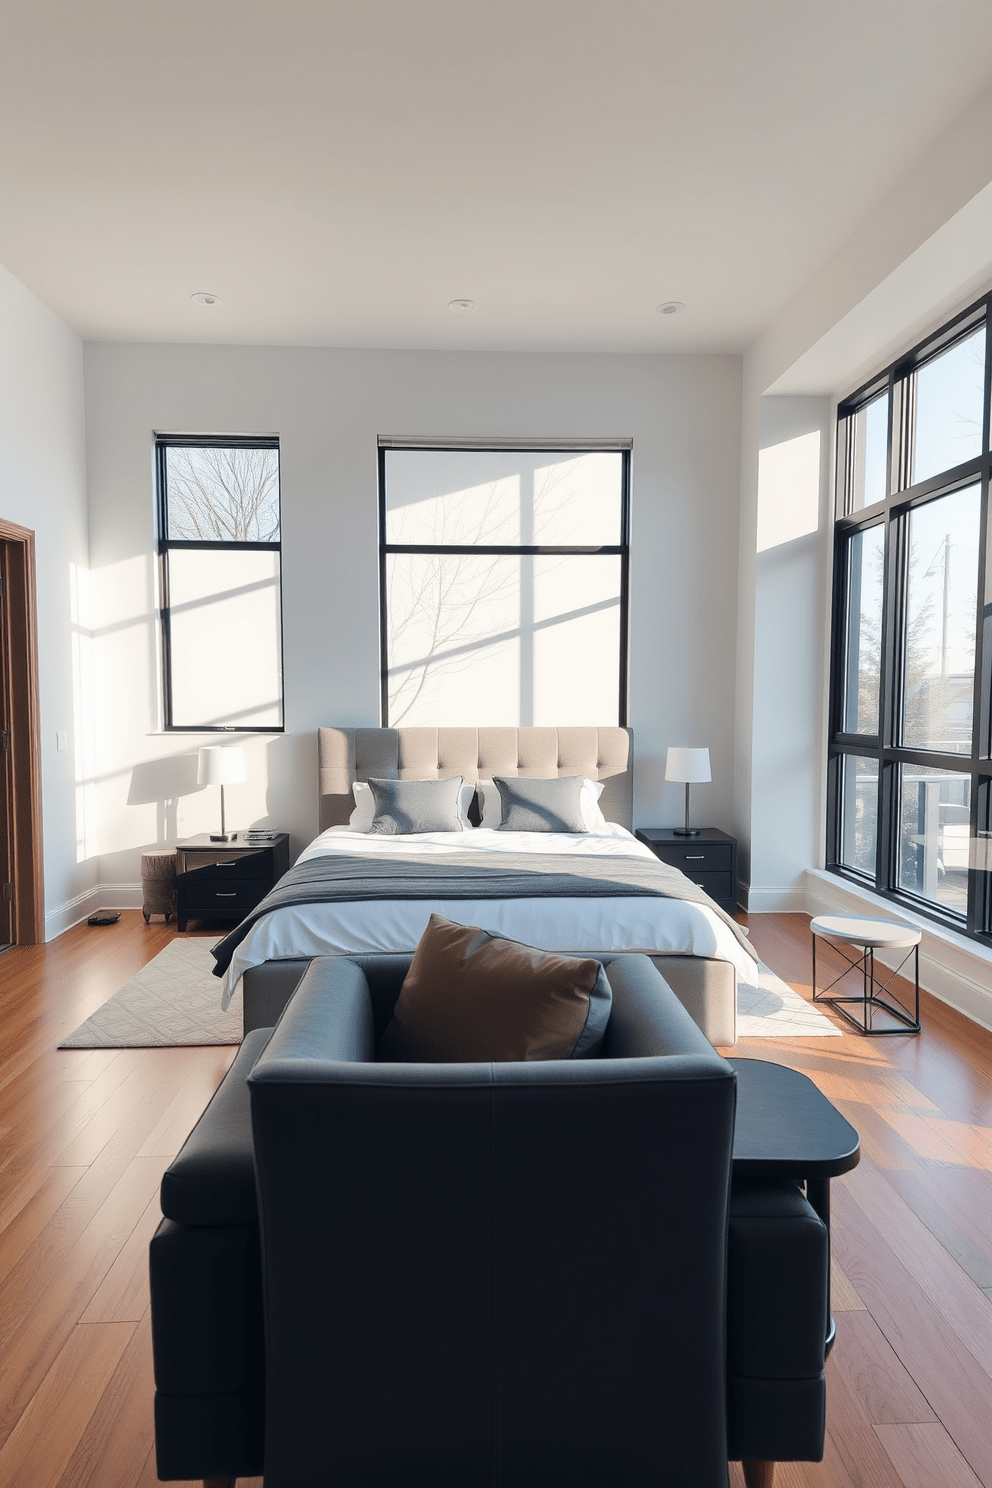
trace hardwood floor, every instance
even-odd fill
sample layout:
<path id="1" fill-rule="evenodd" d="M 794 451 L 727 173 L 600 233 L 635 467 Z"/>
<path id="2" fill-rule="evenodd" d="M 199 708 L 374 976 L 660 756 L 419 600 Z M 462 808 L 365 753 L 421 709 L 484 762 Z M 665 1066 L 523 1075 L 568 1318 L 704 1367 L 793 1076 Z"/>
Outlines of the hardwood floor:
<path id="1" fill-rule="evenodd" d="M 59 1052 L 54 1046 L 167 943 L 176 931 L 128 910 L 115 927 L 77 927 L 49 945 L 11 949 L 0 960 L 0 1488 L 150 1488 L 155 1482 L 146 1245 L 158 1219 L 159 1177 L 233 1059 L 234 1048 Z M 824 1463 L 779 1465 L 775 1488 L 992 1488 L 992 1036 L 927 996 L 923 998 L 923 1035 L 869 1041 L 850 1031 L 835 1039 L 745 1041 L 735 1052 L 785 1063 L 807 1072 L 861 1132 L 861 1167 L 833 1185 L 836 1346 L 828 1365 L 828 1430 Z M 805 916 L 753 916 L 751 936 L 763 959 L 808 998 L 810 987 L 810 937 Z M 742 1488 L 744 1475 L 734 1463 L 729 1482 Z"/>

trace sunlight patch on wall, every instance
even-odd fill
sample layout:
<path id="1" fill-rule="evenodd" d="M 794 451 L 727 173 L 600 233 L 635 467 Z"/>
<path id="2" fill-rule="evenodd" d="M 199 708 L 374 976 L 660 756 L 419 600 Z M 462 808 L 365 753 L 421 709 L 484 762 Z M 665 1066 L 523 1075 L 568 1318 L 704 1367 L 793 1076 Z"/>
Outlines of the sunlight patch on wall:
<path id="1" fill-rule="evenodd" d="M 819 525 L 820 473 L 820 431 L 816 430 L 759 450 L 758 471 L 757 552 L 769 550 L 816 531 Z"/>

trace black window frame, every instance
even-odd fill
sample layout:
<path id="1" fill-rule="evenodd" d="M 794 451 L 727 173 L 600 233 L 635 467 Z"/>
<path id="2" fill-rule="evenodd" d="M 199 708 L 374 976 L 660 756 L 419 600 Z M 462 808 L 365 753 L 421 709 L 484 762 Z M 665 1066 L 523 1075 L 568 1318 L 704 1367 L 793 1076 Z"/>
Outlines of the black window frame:
<path id="1" fill-rule="evenodd" d="M 992 296 L 991 292 L 974 302 L 838 405 L 833 570 L 827 796 L 826 869 L 922 917 L 992 947 L 992 603 L 992 521 L 990 517 L 992 370 Z M 909 530 L 911 512 L 929 502 L 977 484 L 980 488 L 974 691 L 970 753 L 957 753 L 907 746 L 901 742 L 908 584 L 910 571 Z M 900 886 L 901 767 L 915 765 L 958 774 L 970 780 L 969 863 L 966 913 L 962 916 Z M 976 457 L 910 485 L 915 413 L 913 374 L 931 360 L 984 326 L 986 331 L 981 452 Z M 877 525 L 884 525 L 883 587 L 878 728 L 874 735 L 845 732 L 848 562 L 851 535 Z M 875 873 L 870 876 L 842 863 L 844 760 L 853 756 L 876 760 L 879 769 Z M 889 393 L 885 496 L 870 505 L 851 510 L 856 457 L 849 419 L 882 393 Z M 971 845 L 983 840 L 990 868 L 977 861 Z"/>
<path id="2" fill-rule="evenodd" d="M 163 678 L 163 731 L 185 734 L 218 733 L 280 734 L 285 732 L 284 626 L 283 622 L 281 458 L 279 436 L 223 436 L 167 434 L 155 433 L 156 507 L 157 511 L 161 638 Z M 279 645 L 281 725 L 209 725 L 176 724 L 172 720 L 172 659 L 169 572 L 169 553 L 176 550 L 229 551 L 274 551 L 279 553 Z M 278 495 L 280 520 L 280 540 L 275 542 L 246 542 L 170 539 L 168 535 L 167 480 L 167 450 L 178 448 L 275 449 L 279 455 Z"/>
<path id="3" fill-rule="evenodd" d="M 389 699 L 388 684 L 387 558 L 394 554 L 446 554 L 512 556 L 620 556 L 619 672 L 618 725 L 626 727 L 628 718 L 631 448 L 629 442 L 544 441 L 434 441 L 379 439 L 378 448 L 380 675 L 380 718 L 382 726 L 388 726 Z M 476 545 L 398 544 L 386 542 L 386 458 L 388 451 L 416 451 L 582 455 L 600 453 L 618 453 L 621 457 L 621 494 L 620 543 L 611 545 Z"/>

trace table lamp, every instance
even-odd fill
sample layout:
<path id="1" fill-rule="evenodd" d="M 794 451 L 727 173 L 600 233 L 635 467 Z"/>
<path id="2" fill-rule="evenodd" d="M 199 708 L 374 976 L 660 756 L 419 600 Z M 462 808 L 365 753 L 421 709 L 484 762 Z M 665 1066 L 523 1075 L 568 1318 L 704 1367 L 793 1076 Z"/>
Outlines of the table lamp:
<path id="1" fill-rule="evenodd" d="M 199 748 L 197 783 L 203 785 L 221 785 L 221 829 L 219 834 L 210 834 L 210 841 L 227 842 L 237 839 L 237 832 L 226 833 L 224 788 L 226 784 L 240 783 L 246 780 L 244 752 L 240 746 L 208 746 Z"/>
<path id="2" fill-rule="evenodd" d="M 708 748 L 669 747 L 666 759 L 665 780 L 685 783 L 685 828 L 674 828 L 675 834 L 688 836 L 699 835 L 699 829 L 689 828 L 689 806 L 690 784 L 708 782 L 712 779 Z"/>

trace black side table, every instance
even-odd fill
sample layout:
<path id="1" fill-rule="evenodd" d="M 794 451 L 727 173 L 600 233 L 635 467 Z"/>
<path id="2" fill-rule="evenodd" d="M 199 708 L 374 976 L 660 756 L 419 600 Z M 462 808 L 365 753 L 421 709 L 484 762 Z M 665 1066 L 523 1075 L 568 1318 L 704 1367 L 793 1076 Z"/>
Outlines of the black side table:
<path id="1" fill-rule="evenodd" d="M 651 848 L 659 860 L 680 870 L 698 886 L 704 889 L 715 902 L 732 916 L 737 910 L 737 842 L 735 838 L 716 828 L 701 828 L 694 836 L 686 836 L 671 828 L 638 828 L 635 833 L 637 839 Z"/>
<path id="2" fill-rule="evenodd" d="M 259 845 L 247 844 L 242 836 L 229 843 L 211 842 L 209 834 L 201 834 L 177 844 L 177 918 L 179 931 L 184 931 L 189 919 L 240 919 L 257 905 L 289 867 L 289 834 L 280 832 L 271 842 Z"/>
<path id="3" fill-rule="evenodd" d="M 804 1179 L 809 1203 L 830 1232 L 830 1179 L 854 1169 L 860 1160 L 859 1134 L 807 1076 L 790 1068 L 760 1059 L 729 1059 L 738 1076 L 738 1096 L 732 1160 L 734 1175 Z M 829 1276 L 827 1353 L 833 1344 L 837 1328 L 829 1309 Z"/>

